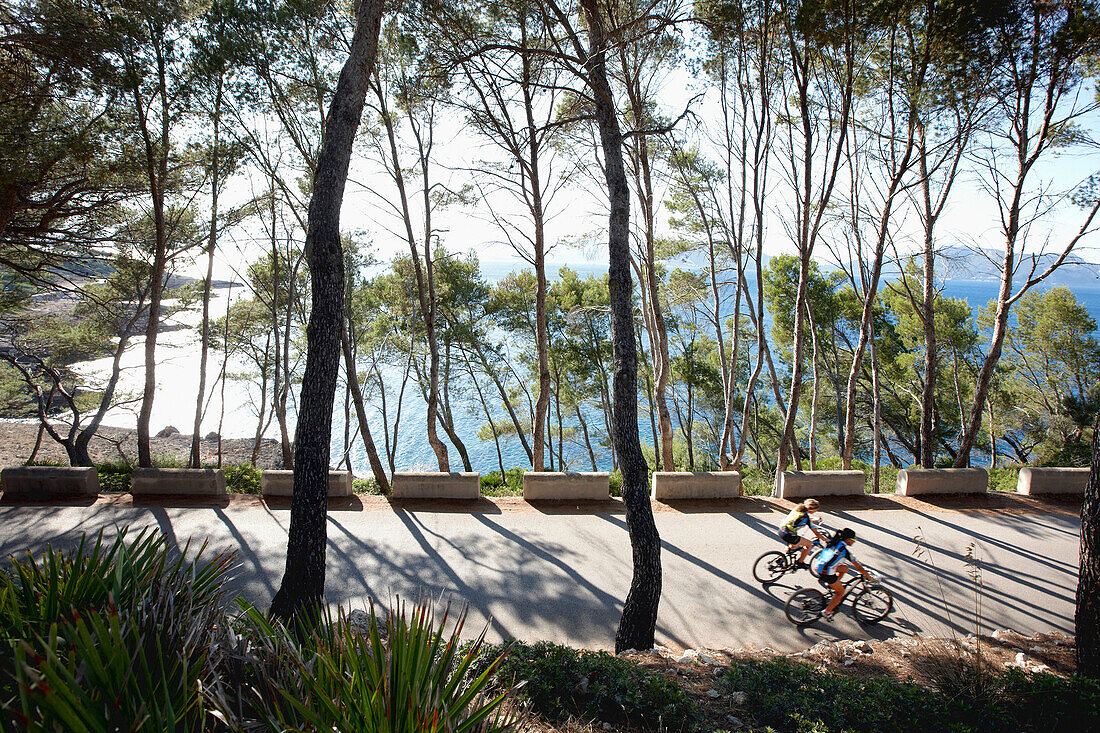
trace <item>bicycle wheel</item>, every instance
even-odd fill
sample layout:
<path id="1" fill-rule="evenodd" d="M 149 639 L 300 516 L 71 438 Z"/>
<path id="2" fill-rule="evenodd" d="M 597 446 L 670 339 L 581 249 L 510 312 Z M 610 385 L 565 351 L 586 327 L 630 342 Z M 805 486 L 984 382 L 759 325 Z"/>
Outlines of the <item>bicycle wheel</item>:
<path id="1" fill-rule="evenodd" d="M 854 597 L 852 604 L 854 617 L 861 623 L 872 624 L 877 623 L 887 616 L 892 609 L 893 601 L 892 594 L 885 588 L 881 586 L 867 586 Z"/>
<path id="2" fill-rule="evenodd" d="M 776 582 L 788 569 L 788 561 L 785 553 L 777 551 L 772 551 L 763 554 L 755 562 L 753 568 L 753 576 L 760 582 L 765 585 Z"/>
<path id="3" fill-rule="evenodd" d="M 791 595 L 785 606 L 785 614 L 790 622 L 798 626 L 807 625 L 816 621 L 820 618 L 827 605 L 827 598 L 821 591 L 811 588 L 802 588 Z"/>
<path id="4" fill-rule="evenodd" d="M 815 547 L 812 551 L 807 560 L 810 574 L 816 579 L 820 577 L 820 575 L 814 568 L 814 563 L 823 548 L 819 547 Z"/>

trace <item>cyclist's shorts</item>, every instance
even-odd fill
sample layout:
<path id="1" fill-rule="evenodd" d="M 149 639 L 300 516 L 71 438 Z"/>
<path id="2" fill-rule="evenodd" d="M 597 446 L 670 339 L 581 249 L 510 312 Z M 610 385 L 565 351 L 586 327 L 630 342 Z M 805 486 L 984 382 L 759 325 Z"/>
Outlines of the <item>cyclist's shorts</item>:
<path id="1" fill-rule="evenodd" d="M 779 531 L 779 536 L 782 541 L 789 545 L 799 542 L 801 538 L 798 534 L 782 528 Z"/>
<path id="2" fill-rule="evenodd" d="M 823 585 L 830 585 L 836 582 L 839 578 L 839 576 L 835 574 L 829 574 L 825 575 L 819 575 L 819 582 Z"/>

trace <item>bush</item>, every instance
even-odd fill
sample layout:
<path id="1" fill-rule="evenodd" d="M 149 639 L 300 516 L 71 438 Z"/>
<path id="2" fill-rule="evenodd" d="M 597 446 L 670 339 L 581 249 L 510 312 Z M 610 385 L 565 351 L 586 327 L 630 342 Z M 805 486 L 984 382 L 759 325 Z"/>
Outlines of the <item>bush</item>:
<path id="1" fill-rule="evenodd" d="M 609 475 L 609 492 L 611 496 L 622 497 L 623 478 L 620 470 L 614 470 Z"/>
<path id="2" fill-rule="evenodd" d="M 523 682 L 518 694 L 530 702 L 533 711 L 552 723 L 564 723 L 570 716 L 590 719 L 634 729 L 657 730 L 690 730 L 699 718 L 693 703 L 678 685 L 630 661 L 602 652 L 581 651 L 547 642 L 532 645 L 515 642 L 510 645 L 486 646 L 475 669 L 479 669 L 508 649 L 498 674 L 499 679 Z"/>
<path id="3" fill-rule="evenodd" d="M 1059 449 L 1040 456 L 1037 465 L 1045 467 L 1089 467 L 1091 459 L 1091 445 L 1083 440 L 1069 443 Z"/>
<path id="4" fill-rule="evenodd" d="M 992 678 L 980 688 L 959 689 L 953 682 L 943 689 L 943 679 L 934 680 L 937 689 L 925 688 L 910 680 L 901 682 L 888 678 L 856 679 L 818 670 L 810 665 L 781 660 L 737 662 L 726 675 L 730 691 L 743 691 L 747 697 L 743 708 L 757 726 L 784 733 L 876 733 L 881 730 L 902 733 L 938 730 L 990 733 L 1005 731 L 1030 731 L 1056 733 L 1095 729 L 1100 725 L 1100 682 L 1078 678 L 1062 678 L 1048 674 L 1026 674 L 1016 669 Z"/>
<path id="5" fill-rule="evenodd" d="M 231 493 L 248 494 L 261 494 L 261 472 L 254 465 L 246 463 L 224 467 L 227 491 Z"/>
<path id="6" fill-rule="evenodd" d="M 190 468 L 190 459 L 183 456 L 177 456 L 161 455 L 159 456 L 153 456 L 152 460 L 154 468 Z"/>
<path id="7" fill-rule="evenodd" d="M 1041 731 L 1045 733 L 1066 733 L 1100 729 L 1100 681 L 1080 677 L 1064 678 L 1045 673 L 1027 674 L 1017 668 L 1006 672 L 996 679 L 1000 690 L 999 703 L 1015 726 L 1024 730 Z"/>
<path id="8" fill-rule="evenodd" d="M 1013 467 L 989 469 L 989 491 L 1016 492 L 1020 468 L 1018 465 Z"/>
<path id="9" fill-rule="evenodd" d="M 381 488 L 376 479 L 371 478 L 353 478 L 352 485 L 353 493 L 359 494 L 382 495 Z"/>
<path id="10" fill-rule="evenodd" d="M 742 495 L 770 496 L 774 485 L 775 475 L 773 471 L 755 466 L 742 465 L 740 473 L 742 478 Z"/>
<path id="11" fill-rule="evenodd" d="M 513 496 L 522 495 L 523 490 L 522 477 L 526 470 L 522 468 L 517 467 L 506 470 L 503 476 L 499 471 L 493 471 L 481 477 L 480 484 L 482 494 L 492 496 Z"/>
<path id="12" fill-rule="evenodd" d="M 812 666 L 780 659 L 772 661 L 749 661 L 735 664 L 725 677 L 731 690 L 744 692 L 747 696 L 745 706 L 758 726 L 769 726 L 779 733 L 830 732 L 943 730 L 946 719 L 943 701 L 911 681 L 902 683 L 886 679 L 861 681 L 818 670 Z"/>
<path id="13" fill-rule="evenodd" d="M 126 464 L 112 463 L 106 463 L 96 465 L 101 491 L 111 493 L 125 493 L 130 491 L 131 487 L 132 467 Z"/>

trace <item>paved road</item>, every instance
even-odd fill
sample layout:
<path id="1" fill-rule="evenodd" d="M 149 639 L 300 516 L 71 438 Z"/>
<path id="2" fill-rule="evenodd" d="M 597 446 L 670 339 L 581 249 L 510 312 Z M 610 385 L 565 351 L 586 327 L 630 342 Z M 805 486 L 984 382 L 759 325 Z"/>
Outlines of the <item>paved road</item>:
<path id="1" fill-rule="evenodd" d="M 850 526 L 861 535 L 854 554 L 886 579 L 898 602 L 886 623 L 863 630 L 846 612 L 830 623 L 799 631 L 784 619 L 783 604 L 795 587 L 814 583 L 804 570 L 786 582 L 764 589 L 751 578 L 751 566 L 757 555 L 779 546 L 774 530 L 782 515 L 765 504 L 747 513 L 657 513 L 657 523 L 663 542 L 664 588 L 658 622 L 658 642 L 673 646 L 804 648 L 825 637 L 877 638 L 914 633 L 942 635 L 952 626 L 964 633 L 973 631 L 974 586 L 967 574 L 966 555 L 971 542 L 982 561 L 982 629 L 1011 628 L 1026 633 L 1056 630 L 1072 633 L 1078 557 L 1079 519 L 1070 512 L 1012 512 L 887 509 L 841 511 L 825 515 L 831 527 Z M 331 602 L 362 607 L 369 596 L 384 602 L 396 593 L 409 598 L 424 589 L 470 605 L 471 629 L 490 619 L 491 638 L 547 639 L 592 648 L 610 648 L 630 578 L 629 543 L 622 511 L 572 514 L 547 511 L 502 512 L 491 506 L 472 513 L 399 509 L 330 512 L 327 592 Z M 188 538 L 208 539 L 214 548 L 239 548 L 241 565 L 233 590 L 264 605 L 277 588 L 283 566 L 290 510 L 260 506 L 215 508 L 95 506 L 0 506 L 0 556 L 77 540 L 80 534 L 124 524 L 159 527 L 173 544 L 182 547 Z M 914 555 L 916 534 L 922 533 L 934 566 Z"/>

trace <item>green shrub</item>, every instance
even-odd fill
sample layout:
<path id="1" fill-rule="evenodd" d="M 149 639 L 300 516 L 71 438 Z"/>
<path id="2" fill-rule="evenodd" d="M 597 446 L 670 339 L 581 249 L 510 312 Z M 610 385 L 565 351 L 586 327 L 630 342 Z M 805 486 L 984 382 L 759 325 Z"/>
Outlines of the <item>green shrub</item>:
<path id="1" fill-rule="evenodd" d="M 610 495 L 618 497 L 622 496 L 623 479 L 621 471 L 615 470 L 610 473 L 609 478 L 609 491 Z"/>
<path id="2" fill-rule="evenodd" d="M 898 682 L 889 679 L 857 680 L 818 670 L 810 665 L 779 660 L 741 662 L 732 666 L 726 678 L 730 691 L 743 691 L 748 696 L 744 706 L 758 726 L 769 726 L 779 733 L 801 733 L 812 730 L 820 733 L 945 730 L 946 706 L 941 698 L 912 682 Z"/>
<path id="3" fill-rule="evenodd" d="M 1067 733 L 1100 729 L 1100 681 L 1078 677 L 1064 678 L 1044 673 L 1027 674 L 1017 668 L 1006 672 L 996 679 L 1000 690 L 999 702 L 1016 728 L 1047 733 Z"/>
<path id="4" fill-rule="evenodd" d="M 125 493 L 130 491 L 131 485 L 132 467 L 124 463 L 105 463 L 96 465 L 101 491 L 108 493 Z"/>
<path id="5" fill-rule="evenodd" d="M 190 463 L 189 458 L 182 456 L 159 455 L 152 458 L 152 463 L 155 468 L 190 468 Z"/>
<path id="6" fill-rule="evenodd" d="M 225 467 L 224 471 L 227 491 L 231 493 L 248 494 L 261 494 L 261 471 L 249 462 Z"/>
<path id="7" fill-rule="evenodd" d="M 741 465 L 742 495 L 770 496 L 774 485 L 775 475 L 773 471 L 754 466 Z"/>
<path id="8" fill-rule="evenodd" d="M 469 674 L 474 660 L 479 658 L 481 640 L 460 652 L 459 638 L 465 614 L 461 614 L 449 634 L 444 633 L 448 614 L 437 620 L 429 603 L 418 603 L 408 613 L 403 605 L 389 611 L 381 623 L 371 608 L 364 628 L 325 614 L 315 631 L 301 639 L 242 601 L 244 612 L 237 625 L 238 648 L 226 656 L 225 673 L 218 678 L 210 695 L 232 729 L 279 731 L 389 731 L 393 733 L 441 733 L 452 731 L 502 733 L 517 728 L 517 717 L 501 709 L 511 690 L 501 690 L 493 697 L 482 696 L 501 661 L 498 656 L 476 674 Z"/>
<path id="9" fill-rule="evenodd" d="M 371 477 L 367 478 L 354 478 L 352 482 L 353 493 L 358 494 L 381 495 L 381 488 L 376 479 Z"/>
<path id="10" fill-rule="evenodd" d="M 995 468 L 989 470 L 989 491 L 1016 492 L 1020 468 L 1019 466 L 1003 468 Z"/>
<path id="11" fill-rule="evenodd" d="M 1091 445 L 1082 440 L 1068 443 L 1061 448 L 1040 456 L 1037 465 L 1047 467 L 1090 467 L 1091 455 Z"/>
<path id="12" fill-rule="evenodd" d="M 519 694 L 531 704 L 533 711 L 552 723 L 562 723 L 572 716 L 635 729 L 658 730 L 691 730 L 699 715 L 690 699 L 678 685 L 628 660 L 618 658 L 605 652 L 579 651 L 544 641 L 532 645 L 514 642 L 508 650 L 497 677 L 502 680 L 522 682 Z M 485 647 L 478 668 L 505 652 L 507 645 Z"/>
<path id="13" fill-rule="evenodd" d="M 755 725 L 782 733 L 877 733 L 881 731 L 921 733 L 934 730 L 985 733 L 1008 731 L 1034 731 L 1038 733 L 1067 733 L 1100 727 L 1100 682 L 1078 678 L 1063 678 L 1048 674 L 1027 674 L 1015 669 L 991 679 L 976 696 L 971 686 L 929 689 L 910 680 L 898 682 L 890 678 L 857 679 L 819 670 L 810 665 L 781 660 L 739 662 L 732 666 L 726 677 L 730 692 L 745 692 L 746 700 L 742 707 Z"/>
<path id="14" fill-rule="evenodd" d="M 526 470 L 522 468 L 517 467 L 506 470 L 503 476 L 499 471 L 493 471 L 481 477 L 480 484 L 482 494 L 492 496 L 513 496 L 522 495 L 523 491 L 522 477 Z"/>

